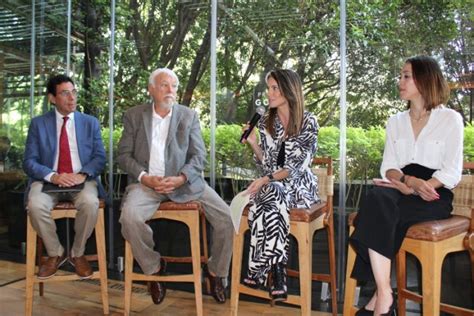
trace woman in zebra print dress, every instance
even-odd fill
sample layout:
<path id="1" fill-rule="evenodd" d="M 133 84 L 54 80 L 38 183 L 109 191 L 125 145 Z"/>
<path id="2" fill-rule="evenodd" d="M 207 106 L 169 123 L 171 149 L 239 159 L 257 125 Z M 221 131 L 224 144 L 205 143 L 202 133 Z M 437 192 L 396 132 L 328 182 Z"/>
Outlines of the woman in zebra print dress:
<path id="1" fill-rule="evenodd" d="M 287 296 L 286 275 L 286 266 L 288 258 L 289 212 L 290 208 L 308 208 L 319 201 L 317 180 L 310 168 L 311 161 L 316 151 L 317 143 L 318 126 L 316 118 L 311 113 L 304 111 L 304 104 L 301 80 L 297 74 L 290 70 L 275 70 L 267 73 L 266 80 L 268 92 L 269 110 L 257 124 L 261 142 L 257 142 L 255 130 L 250 134 L 247 140 L 254 152 L 254 158 L 262 176 L 253 181 L 247 189 L 252 196 L 253 204 L 250 209 L 248 220 L 251 233 L 248 276 L 243 281 L 248 286 L 257 288 L 267 283 L 269 272 L 272 276 L 272 284 L 268 284 L 270 297 L 274 300 L 286 300 Z"/>

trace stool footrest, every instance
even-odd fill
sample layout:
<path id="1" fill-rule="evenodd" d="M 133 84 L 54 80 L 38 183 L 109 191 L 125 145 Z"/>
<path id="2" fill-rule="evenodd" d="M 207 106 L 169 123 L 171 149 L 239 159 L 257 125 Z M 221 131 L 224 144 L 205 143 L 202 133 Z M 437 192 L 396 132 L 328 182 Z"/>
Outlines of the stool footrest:
<path id="1" fill-rule="evenodd" d="M 168 263 L 192 263 L 192 257 L 188 256 L 186 257 L 182 257 L 164 256 L 160 256 Z M 206 256 L 201 256 L 200 259 L 201 263 L 202 263 L 206 264 L 208 260 Z"/>
<path id="2" fill-rule="evenodd" d="M 81 279 L 78 275 L 74 274 L 69 274 L 65 275 L 56 275 L 53 277 L 46 279 L 38 279 L 36 275 L 35 275 L 34 279 L 34 283 L 44 283 L 59 282 L 68 281 L 81 280 Z M 90 278 L 86 279 L 87 280 L 96 279 L 100 279 L 100 273 L 99 271 L 95 271 Z"/>
<path id="3" fill-rule="evenodd" d="M 169 282 L 194 282 L 194 274 L 190 274 L 170 275 L 161 276 L 155 275 L 147 275 L 139 273 L 132 273 L 132 280 L 135 281 L 148 281 Z"/>
<path id="4" fill-rule="evenodd" d="M 315 281 L 325 282 L 329 283 L 331 282 L 331 278 L 330 274 L 312 273 L 312 280 Z M 287 276 L 290 277 L 298 277 L 300 276 L 300 272 L 296 270 L 290 269 L 288 267 L 287 272 Z"/>
<path id="5" fill-rule="evenodd" d="M 240 284 L 239 287 L 239 294 L 244 294 L 265 299 L 271 300 L 269 296 L 269 295 L 268 291 L 255 289 L 250 288 L 244 285 Z M 301 297 L 296 295 L 292 295 L 288 294 L 287 300 L 284 303 L 295 305 L 301 305 Z"/>

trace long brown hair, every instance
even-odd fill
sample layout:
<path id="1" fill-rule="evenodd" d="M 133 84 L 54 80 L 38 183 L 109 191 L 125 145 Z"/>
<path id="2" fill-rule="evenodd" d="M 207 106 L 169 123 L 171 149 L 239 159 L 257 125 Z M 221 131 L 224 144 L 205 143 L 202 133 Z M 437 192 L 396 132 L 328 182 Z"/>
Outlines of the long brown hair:
<path id="1" fill-rule="evenodd" d="M 441 71 L 439 64 L 432 57 L 426 56 L 416 56 L 407 59 L 405 63 L 410 63 L 412 67 L 412 73 L 415 84 L 422 97 L 425 102 L 425 109 L 429 111 L 438 106 L 447 102 L 449 98 L 450 90 L 448 85 Z M 410 101 L 408 101 L 408 108 L 410 108 Z"/>
<path id="2" fill-rule="evenodd" d="M 270 77 L 276 81 L 282 95 L 288 102 L 289 106 L 290 116 L 286 132 L 288 137 L 296 135 L 299 133 L 303 123 L 304 107 L 304 102 L 301 79 L 297 73 L 288 69 L 275 69 L 266 74 L 265 81 L 267 82 Z M 275 137 L 274 123 L 277 112 L 277 108 L 271 108 L 269 111 L 266 123 L 266 128 L 272 137 Z"/>

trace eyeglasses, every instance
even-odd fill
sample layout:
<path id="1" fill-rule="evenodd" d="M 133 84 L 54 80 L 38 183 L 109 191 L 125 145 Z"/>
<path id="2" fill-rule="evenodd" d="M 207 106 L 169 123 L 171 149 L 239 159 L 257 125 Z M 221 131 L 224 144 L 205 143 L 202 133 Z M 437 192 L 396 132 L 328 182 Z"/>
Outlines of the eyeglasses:
<path id="1" fill-rule="evenodd" d="M 76 97 L 78 93 L 79 92 L 75 89 L 71 91 L 69 90 L 64 90 L 58 93 L 58 95 L 62 96 L 63 97 L 68 97 L 72 96 Z"/>

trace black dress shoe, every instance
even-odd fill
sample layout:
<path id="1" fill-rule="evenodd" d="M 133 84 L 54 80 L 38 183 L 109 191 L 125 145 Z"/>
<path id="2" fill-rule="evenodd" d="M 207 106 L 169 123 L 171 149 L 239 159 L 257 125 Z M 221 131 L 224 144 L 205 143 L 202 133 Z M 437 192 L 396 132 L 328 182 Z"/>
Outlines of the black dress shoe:
<path id="1" fill-rule="evenodd" d="M 166 293 L 166 288 L 163 283 L 162 283 L 155 281 L 149 281 L 148 284 L 148 289 L 151 295 L 153 303 L 158 305 L 159 304 L 164 300 Z M 159 271 L 154 274 L 156 275 L 164 275 L 166 270 L 166 262 L 164 259 L 160 259 L 160 269 Z"/>
<path id="2" fill-rule="evenodd" d="M 210 273 L 207 265 L 206 264 L 203 268 L 203 275 L 206 280 L 206 287 L 207 289 L 216 301 L 217 303 L 221 304 L 225 303 L 226 299 L 225 293 L 225 289 L 222 282 L 222 278 L 216 276 L 212 276 Z"/>
<path id="3" fill-rule="evenodd" d="M 356 316 L 372 316 L 374 315 L 374 311 L 373 310 L 369 310 L 364 306 L 355 313 Z"/>
<path id="4" fill-rule="evenodd" d="M 271 280 L 269 290 L 269 294 L 272 301 L 287 301 L 287 295 L 286 266 L 281 262 L 272 266 L 271 273 Z"/>

